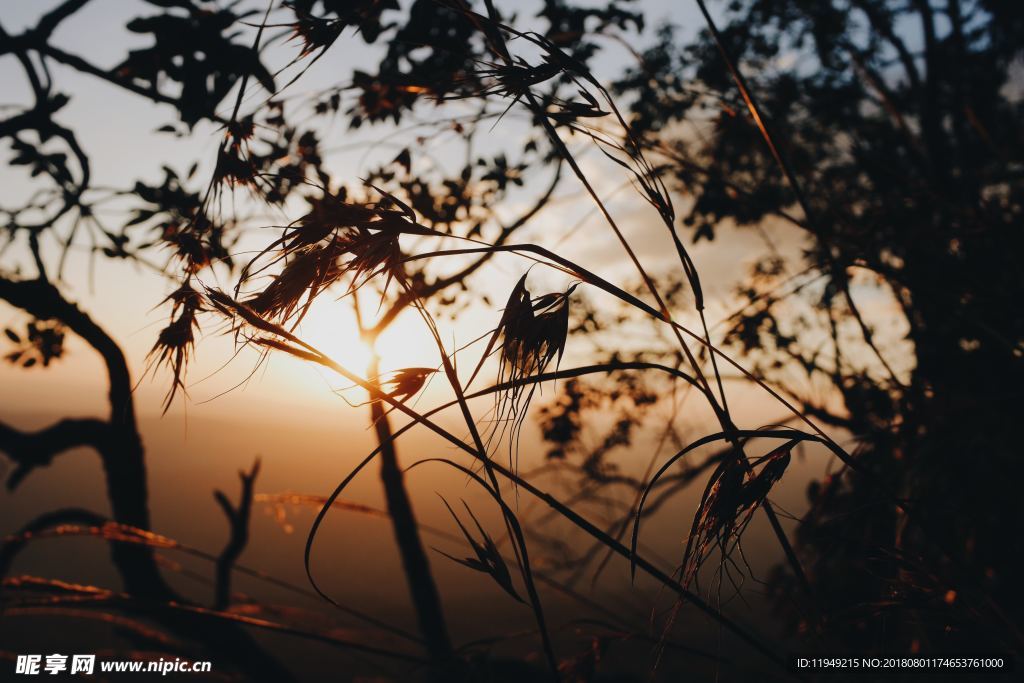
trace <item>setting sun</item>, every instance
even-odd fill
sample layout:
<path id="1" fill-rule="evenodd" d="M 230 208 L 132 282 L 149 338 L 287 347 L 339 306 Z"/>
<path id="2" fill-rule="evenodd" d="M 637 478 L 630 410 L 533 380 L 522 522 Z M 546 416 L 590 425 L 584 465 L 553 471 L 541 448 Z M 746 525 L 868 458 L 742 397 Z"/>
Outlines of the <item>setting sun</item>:
<path id="1" fill-rule="evenodd" d="M 433 366 L 438 364 L 437 350 L 423 323 L 414 310 L 408 310 L 396 318 L 378 338 L 373 349 L 360 336 L 355 314 L 350 303 L 345 300 L 337 301 L 329 298 L 315 301 L 299 327 L 302 337 L 315 347 L 348 369 L 361 375 L 365 375 L 370 364 L 374 349 L 378 355 L 381 374 L 405 367 L 416 366 Z"/>

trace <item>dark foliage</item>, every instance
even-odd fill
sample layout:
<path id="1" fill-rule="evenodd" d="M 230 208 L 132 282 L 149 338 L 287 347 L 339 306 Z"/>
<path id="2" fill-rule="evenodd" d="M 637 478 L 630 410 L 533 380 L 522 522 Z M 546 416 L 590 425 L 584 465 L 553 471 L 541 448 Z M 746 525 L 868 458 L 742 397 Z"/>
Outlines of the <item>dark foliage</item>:
<path id="1" fill-rule="evenodd" d="M 757 361 L 761 372 L 800 394 L 800 384 L 825 381 L 843 398 L 841 410 L 804 398 L 807 412 L 845 429 L 858 440 L 857 457 L 925 516 L 928 533 L 880 506 L 877 490 L 846 470 L 809 490 L 812 513 L 802 522 L 799 543 L 832 637 L 856 647 L 933 648 L 981 647 L 1005 627 L 981 604 L 992 598 L 1019 624 L 1024 595 L 1014 569 L 1023 559 L 1020 544 L 1008 543 L 999 521 L 1020 518 L 1013 483 L 1021 476 L 1018 439 L 1009 419 L 1024 387 L 1021 249 L 1024 232 L 1024 185 L 1015 169 L 1024 155 L 1019 72 L 1024 11 L 1012 2 L 897 3 L 860 0 L 847 2 L 733 2 L 719 31 L 722 47 L 744 74 L 782 158 L 800 184 L 792 186 L 750 115 L 713 37 L 707 33 L 691 45 L 681 45 L 671 29 L 615 87 L 631 99 L 632 123 L 652 149 L 664 155 L 680 191 L 694 195 L 694 204 L 684 219 L 697 239 L 712 239 L 723 221 L 743 226 L 794 224 L 811 239 L 807 260 L 820 279 L 806 290 L 814 316 L 795 317 L 786 294 L 800 281 L 768 260 L 742 292 L 749 304 L 734 320 L 731 338 Z M 904 322 L 912 360 L 893 370 L 899 346 L 878 349 L 870 325 L 862 324 L 850 287 L 866 281 L 892 296 Z M 701 142 L 674 135 L 672 125 L 685 119 L 706 122 Z M 792 605 L 800 589 L 781 576 L 776 583 L 781 605 Z M 953 586 L 961 586 L 975 598 L 943 600 Z M 806 343 L 817 331 L 832 341 L 815 349 Z M 809 628 L 796 611 L 793 623 Z"/>

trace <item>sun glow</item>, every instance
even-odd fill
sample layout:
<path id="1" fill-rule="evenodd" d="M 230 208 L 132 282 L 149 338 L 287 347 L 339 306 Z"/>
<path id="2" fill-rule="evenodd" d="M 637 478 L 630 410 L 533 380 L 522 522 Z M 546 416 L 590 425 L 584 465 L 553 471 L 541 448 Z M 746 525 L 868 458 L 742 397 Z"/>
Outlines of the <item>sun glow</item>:
<path id="1" fill-rule="evenodd" d="M 361 375 L 364 374 L 371 361 L 372 351 L 368 344 L 360 338 L 355 316 L 350 306 L 344 306 L 332 301 L 317 302 L 311 308 L 298 328 L 298 336 L 346 368 Z"/>
<path id="2" fill-rule="evenodd" d="M 409 310 L 398 316 L 378 338 L 373 348 L 360 336 L 353 308 L 345 299 L 340 301 L 329 299 L 315 302 L 299 327 L 298 334 L 303 339 L 349 370 L 365 377 L 375 350 L 379 358 L 379 366 L 381 374 L 407 367 L 418 366 L 432 367 L 438 363 L 437 351 L 423 323 L 414 310 Z M 332 384 L 348 386 L 344 380 L 335 383 L 332 379 Z"/>

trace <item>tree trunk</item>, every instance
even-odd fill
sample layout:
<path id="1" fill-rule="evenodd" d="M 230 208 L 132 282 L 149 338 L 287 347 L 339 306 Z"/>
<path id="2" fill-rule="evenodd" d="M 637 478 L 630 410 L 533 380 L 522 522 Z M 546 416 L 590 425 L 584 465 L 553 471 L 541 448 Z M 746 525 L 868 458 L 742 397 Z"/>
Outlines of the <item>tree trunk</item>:
<path id="1" fill-rule="evenodd" d="M 143 443 L 138 431 L 129 369 L 123 353 L 117 342 L 76 305 L 64 298 L 57 288 L 45 280 L 17 281 L 0 278 L 0 298 L 42 320 L 55 319 L 67 326 L 102 356 L 108 374 L 110 417 L 98 434 L 87 434 L 77 440 L 95 447 L 102 459 L 112 517 L 116 522 L 148 530 L 150 526 L 147 479 Z M 185 602 L 165 581 L 158 568 L 152 549 L 145 545 L 112 542 L 110 546 L 112 559 L 127 592 L 144 603 L 154 604 L 153 615 L 162 626 L 175 635 L 198 642 L 213 662 L 217 656 L 226 659 L 249 680 L 282 682 L 294 680 L 289 671 L 270 655 L 241 627 L 211 621 L 200 615 L 178 614 L 162 617 L 155 607 L 167 601 Z M 95 420 L 70 421 L 80 430 L 90 429 Z"/>
<path id="2" fill-rule="evenodd" d="M 409 589 L 416 610 L 419 628 L 431 658 L 440 671 L 450 671 L 454 664 L 454 656 L 437 589 L 419 533 L 418 527 L 404 482 L 404 475 L 399 465 L 395 446 L 392 440 L 392 430 L 382 402 L 374 400 L 371 404 L 371 417 L 381 448 L 381 477 L 384 487 L 386 500 Z M 378 359 L 375 354 L 368 369 L 369 378 L 375 378 L 379 373 Z"/>

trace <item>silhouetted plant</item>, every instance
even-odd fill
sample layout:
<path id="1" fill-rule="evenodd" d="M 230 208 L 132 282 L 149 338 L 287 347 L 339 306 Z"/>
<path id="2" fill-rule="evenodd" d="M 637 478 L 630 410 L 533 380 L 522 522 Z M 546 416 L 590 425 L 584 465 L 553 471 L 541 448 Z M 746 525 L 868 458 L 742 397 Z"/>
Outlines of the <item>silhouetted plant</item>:
<path id="1" fill-rule="evenodd" d="M 481 490 L 500 513 L 505 536 L 489 533 L 467 505 L 475 533 L 448 507 L 472 555 L 454 561 L 491 576 L 504 593 L 532 610 L 551 679 L 593 680 L 609 640 L 597 636 L 585 656 L 560 653 L 537 588 L 536 547 L 562 555 L 562 576 L 542 582 L 579 600 L 573 585 L 591 569 L 594 582 L 616 554 L 677 599 L 653 641 L 659 652 L 673 644 L 670 627 L 684 605 L 698 610 L 783 669 L 776 647 L 722 610 L 724 588 L 742 597 L 745 577 L 755 578 L 741 546 L 755 514 L 763 514 L 783 558 L 769 585 L 808 650 L 836 643 L 874 652 L 998 646 L 1019 653 L 1023 594 L 1014 576 L 1021 548 L 1008 546 L 1002 520 L 1019 518 L 1013 486 L 1020 471 L 1009 407 L 1021 395 L 1024 319 L 1020 314 L 1021 137 L 1013 68 L 1024 46 L 1024 12 L 1011 2 L 732 1 L 713 16 L 703 0 L 695 1 L 708 27 L 687 44 L 668 26 L 610 86 L 594 75 L 593 62 L 602 46 L 643 28 L 643 15 L 618 3 L 585 8 L 550 0 L 525 19 L 511 3 L 414 0 L 408 3 L 290 0 L 255 11 L 151 0 L 163 12 L 128 24 L 154 41 L 108 72 L 50 45 L 50 33 L 86 1 L 67 0 L 22 36 L 3 35 L 34 85 L 35 105 L 1 124 L 17 164 L 48 178 L 57 191 L 9 214 L 11 235 L 25 233 L 39 280 L 0 280 L 0 296 L 34 314 L 27 338 L 10 329 L 11 360 L 27 365 L 59 357 L 63 327 L 89 338 L 126 382 L 124 361 L 49 281 L 38 239 L 66 224 L 92 226 L 98 254 L 142 261 L 144 251 L 163 246 L 178 284 L 149 362 L 173 375 L 165 407 L 184 391 L 196 331 L 210 319 L 242 344 L 327 367 L 366 393 L 378 445 L 321 504 L 306 543 L 306 571 L 317 594 L 349 613 L 318 586 L 309 561 L 320 524 L 361 470 L 379 456 L 387 504 L 432 678 L 449 681 L 497 675 L 452 644 L 404 474 L 427 463 L 449 468 Z M 165 168 L 162 185 L 135 184 L 133 194 L 142 203 L 119 232 L 102 226 L 92 210 L 87 157 L 56 117 L 67 101 L 37 74 L 31 56 L 69 66 L 175 108 L 186 129 L 205 119 L 224 127 L 207 183 Z M 303 339 L 301 323 L 315 301 L 330 296 L 351 307 L 370 346 L 404 312 L 415 315 L 437 347 L 438 364 L 382 373 L 375 355 L 368 368 L 349 368 Z M 526 233 L 565 185 L 580 188 L 635 273 L 615 282 L 560 252 L 565 234 Z M 759 229 L 766 248 L 736 292 L 740 307 L 715 328 L 697 264 L 685 240 L 719 240 L 728 226 Z M 335 177 L 324 157 L 324 125 L 340 116 L 354 129 L 409 126 L 417 137 L 388 162 Z M 809 491 L 810 509 L 791 540 L 771 498 L 799 446 L 814 444 L 837 470 Z M 670 253 L 644 258 L 581 157 L 595 150 L 651 210 L 639 227 L 671 242 Z M 678 527 L 683 554 L 663 564 L 642 547 L 640 529 L 645 516 L 700 480 L 706 486 L 690 521 Z M 289 92 L 312 64 L 349 39 L 381 46 L 377 63 L 303 99 Z M 242 230 L 255 222 L 225 196 L 299 215 L 240 265 L 231 250 Z M 520 470 L 516 450 L 529 409 L 542 385 L 562 379 L 558 392 L 535 412 L 550 450 L 536 471 Z M 151 583 L 160 586 L 150 553 L 143 478 L 131 514 L 114 515 L 133 532 L 103 536 L 129 547 Z M 543 533 L 518 507 L 519 496 L 532 497 L 593 540 L 576 552 Z M 67 444 L 60 424 L 50 434 L 13 436 L 6 450 L 20 465 L 15 482 Z M 440 320 L 458 315 L 472 300 L 492 306 L 496 323 L 467 346 L 452 349 Z M 726 387 L 738 380 L 750 385 L 782 415 L 774 426 L 740 426 Z M 612 455 L 637 446 L 640 426 L 665 405 L 672 409 L 641 477 L 619 467 Z M 403 471 L 396 454 L 399 437 L 419 426 L 441 437 L 463 457 L 421 457 Z M 882 338 L 862 296 L 871 291 L 889 293 L 907 331 L 905 344 Z M 502 307 L 474 291 L 500 254 L 522 265 Z M 256 471 L 243 477 L 243 501 L 236 509 L 219 497 L 233 527 L 225 564 L 234 562 Z M 463 146 L 464 162 L 454 175 L 430 161 L 429 141 L 443 138 Z M 295 57 L 277 74 L 264 67 L 259 49 L 274 40 L 286 40 Z M 527 132 L 483 154 L 473 146 L 482 134 L 518 125 Z M 427 381 L 444 377 L 448 400 L 429 408 L 415 407 Z M 535 297 L 526 286 L 529 271 L 561 277 L 566 286 Z M 787 259 L 773 234 L 783 225 L 800 233 L 805 249 Z M 678 416 L 679 396 L 692 394 L 711 423 Z M 544 471 L 570 477 L 566 500 L 544 489 Z M 592 344 L 590 365 L 561 367 L 577 345 Z M 23 213 L 48 211 L 44 225 L 25 224 Z M 451 411 L 463 423 L 444 428 L 434 416 Z M 643 332 L 641 348 L 629 347 L 623 331 Z M 591 519 L 590 505 L 606 501 L 609 514 Z M 238 42 L 243 25 L 256 34 L 253 46 Z M 258 85 L 270 99 L 256 106 L 250 98 Z M 507 467 L 495 454 L 503 442 L 511 449 Z M 128 607 L 132 601 L 104 593 L 108 603 Z M 214 267 L 232 284 L 211 285 Z M 591 447 L 582 436 L 593 428 L 601 437 Z M 234 92 L 230 115 L 217 107 Z M 43 149 L 55 137 L 68 151 Z M 693 463 L 698 449 L 719 448 Z M 394 429 L 393 412 L 410 420 Z"/>

